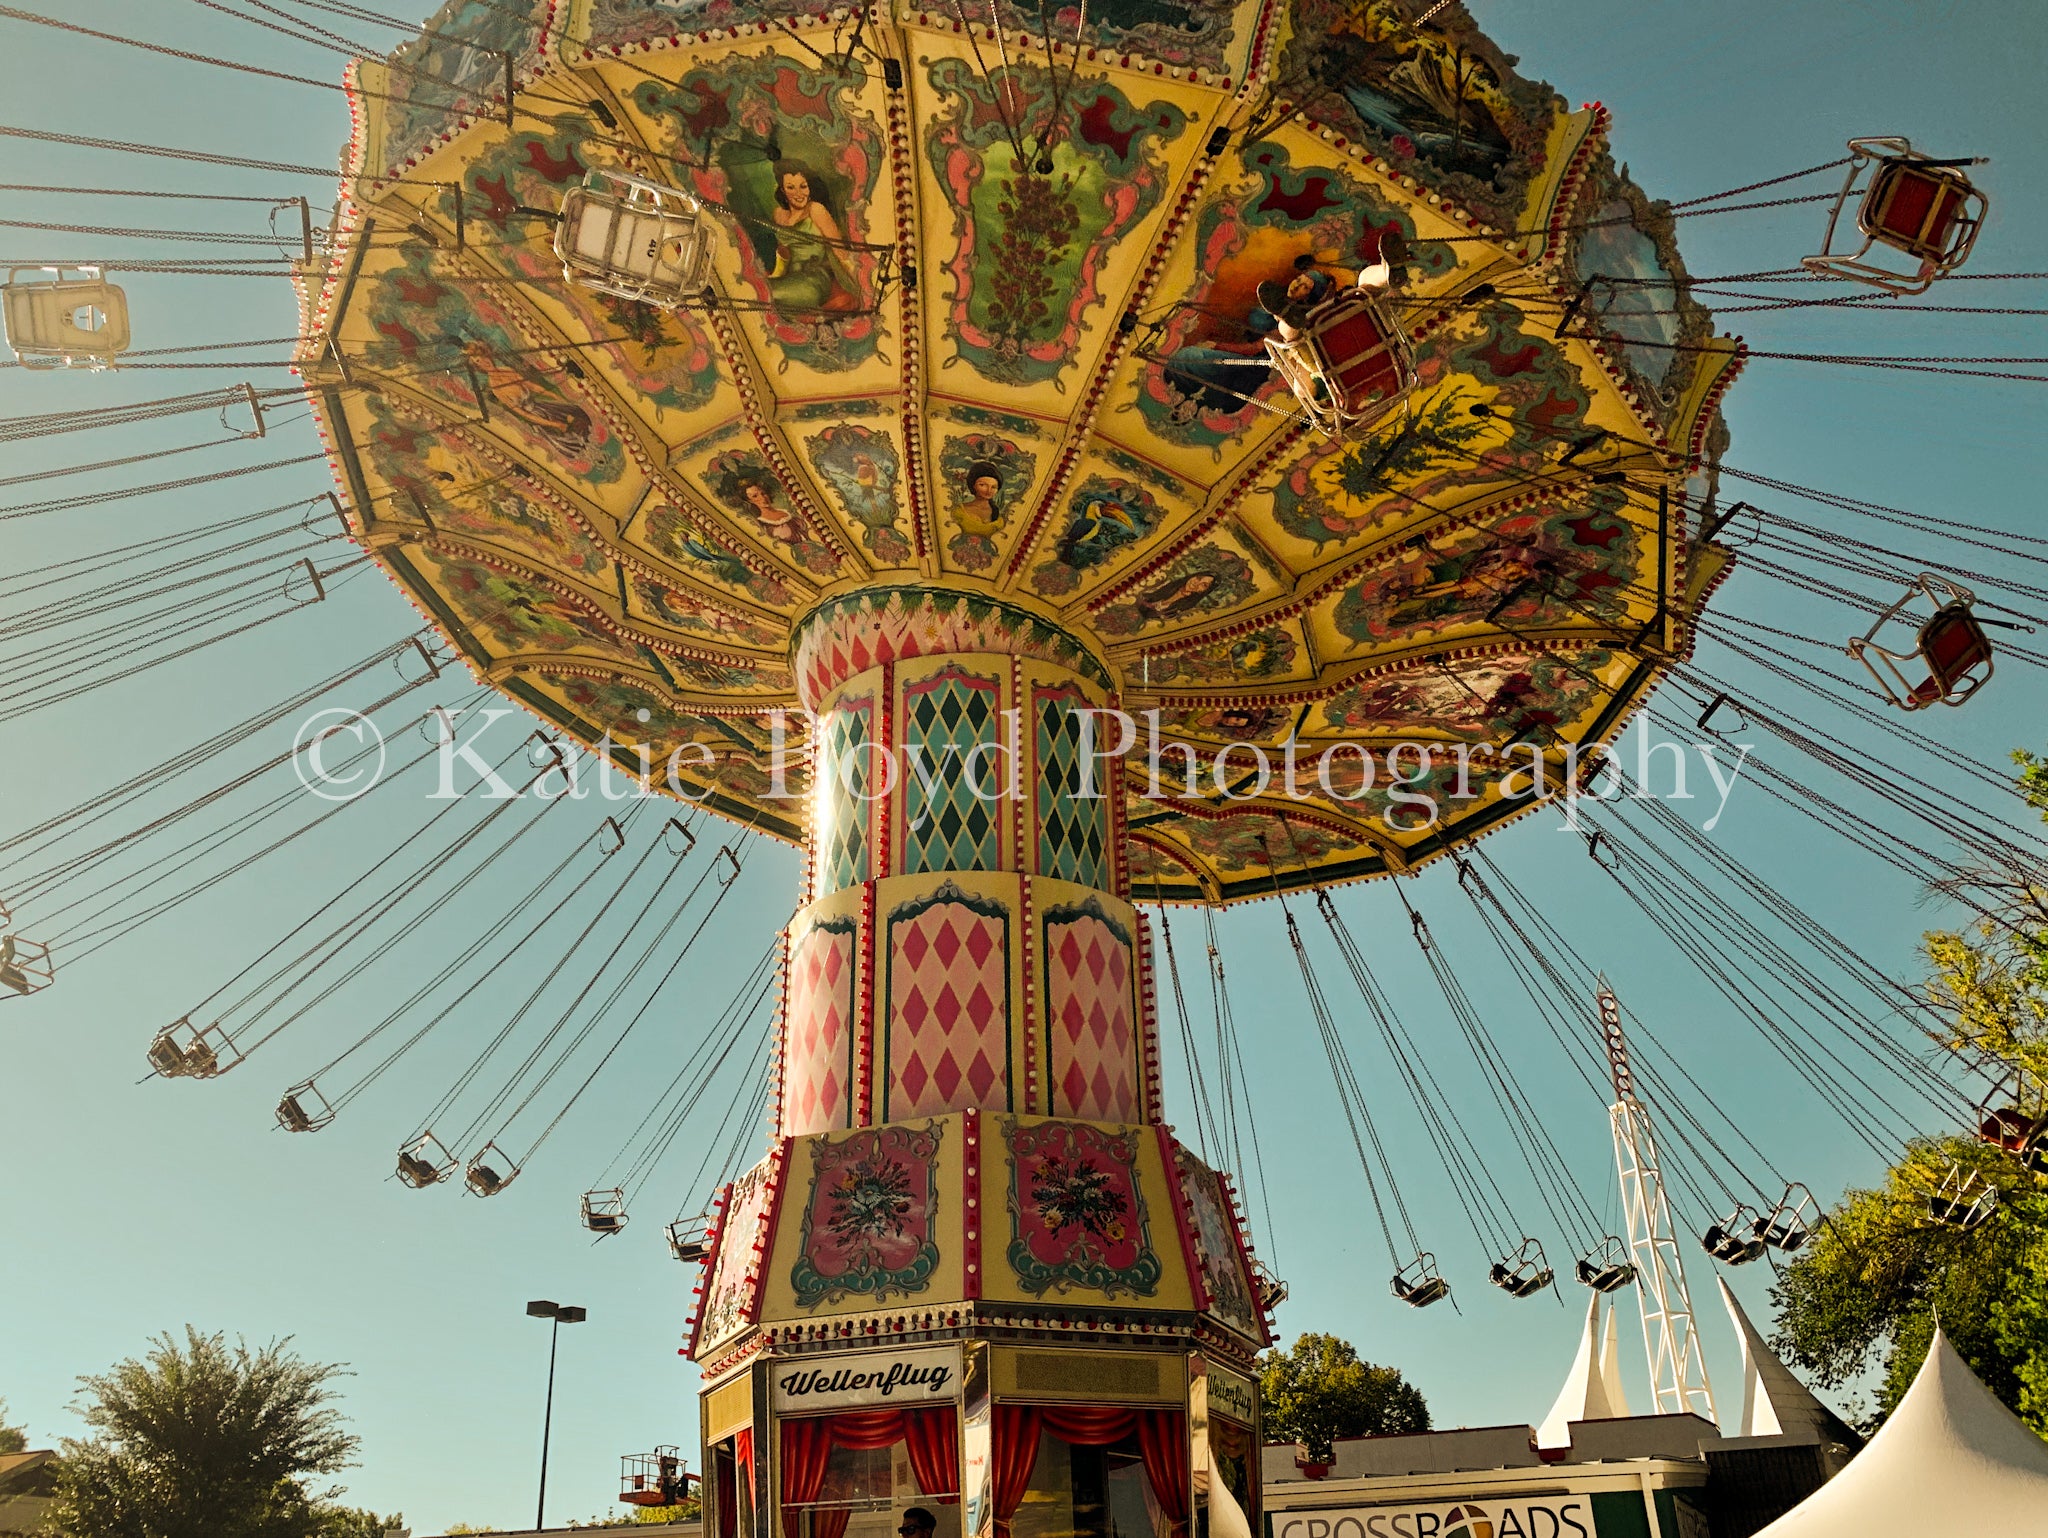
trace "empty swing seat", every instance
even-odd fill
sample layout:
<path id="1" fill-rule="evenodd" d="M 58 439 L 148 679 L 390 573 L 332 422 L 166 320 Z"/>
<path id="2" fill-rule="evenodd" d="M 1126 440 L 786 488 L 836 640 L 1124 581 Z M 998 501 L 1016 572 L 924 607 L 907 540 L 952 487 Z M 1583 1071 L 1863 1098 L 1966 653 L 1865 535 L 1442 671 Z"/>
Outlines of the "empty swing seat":
<path id="1" fill-rule="evenodd" d="M 2010 1153 L 2021 1154 L 2041 1129 L 2041 1122 L 2014 1105 L 1989 1111 L 1980 1122 L 1978 1132 L 1979 1140 Z"/>
<path id="2" fill-rule="evenodd" d="M 586 1229 L 601 1236 L 622 1232 L 628 1221 L 622 1188 L 588 1191 L 581 1199 L 581 1220 Z"/>
<path id="3" fill-rule="evenodd" d="M 1321 304 L 1308 314 L 1305 325 L 1291 340 L 1269 335 L 1263 343 L 1272 361 L 1312 423 L 1327 435 L 1339 436 L 1368 427 L 1402 402 L 1415 387 L 1416 374 L 1409 342 L 1382 298 L 1374 291 L 1353 286 Z"/>
<path id="4" fill-rule="evenodd" d="M 1945 605 L 1921 629 L 1919 651 L 1929 668 L 1929 677 L 1910 692 L 1916 708 L 1935 703 L 1959 703 L 1983 681 L 1972 676 L 1980 666 L 1989 677 L 1993 651 L 1986 635 L 1966 604 Z"/>
<path id="5" fill-rule="evenodd" d="M 1982 625 L 1973 615 L 1974 594 L 1942 577 L 1924 572 L 1893 605 L 1884 611 L 1865 634 L 1848 642 L 1848 653 L 1864 664 L 1891 703 L 1904 710 L 1920 710 L 1935 704 L 1959 705 L 1973 696 L 1994 673 L 1994 651 Z M 1892 651 L 1877 639 L 1890 624 L 1913 621 L 1908 609 L 1917 597 L 1933 605 L 1933 612 L 1919 624 L 1912 651 Z M 1915 683 L 1904 669 L 1916 663 L 1927 670 L 1927 677 Z"/>
<path id="6" fill-rule="evenodd" d="M 676 1220 L 667 1226 L 666 1235 L 672 1255 L 683 1264 L 702 1264 L 711 1254 L 714 1237 L 708 1215 L 701 1214 L 693 1218 Z"/>
<path id="7" fill-rule="evenodd" d="M 0 290 L 0 312 L 4 312 L 5 337 L 23 367 L 106 369 L 130 344 L 129 312 L 124 290 L 105 279 L 101 268 L 14 267 Z M 24 272 L 39 276 L 24 280 Z"/>
<path id="8" fill-rule="evenodd" d="M 1858 223 L 1865 234 L 1910 256 L 1939 265 L 1950 261 L 1952 248 L 1963 229 L 1973 190 L 1965 177 L 1954 167 L 1934 167 L 1912 160 L 1893 159 L 1879 164 L 1859 210 Z"/>
<path id="9" fill-rule="evenodd" d="M 1961 170 L 1973 160 L 1943 161 L 1914 151 L 1908 139 L 1874 137 L 1849 140 L 1849 170 L 1829 216 L 1820 254 L 1802 259 L 1807 270 L 1868 283 L 1899 296 L 1923 293 L 1935 279 L 1950 274 L 1967 259 L 1988 210 L 1988 201 Z M 1836 235 L 1849 199 L 1859 193 L 1855 222 L 1864 240 L 1855 250 L 1835 250 Z M 1908 271 L 1866 259 L 1878 245 L 1900 253 L 1916 265 Z"/>
<path id="10" fill-rule="evenodd" d="M 703 205 L 689 193 L 622 173 L 592 169 L 582 184 L 565 193 L 554 244 L 568 281 L 616 296 L 671 310 L 706 287 L 711 273 L 711 224 Z"/>

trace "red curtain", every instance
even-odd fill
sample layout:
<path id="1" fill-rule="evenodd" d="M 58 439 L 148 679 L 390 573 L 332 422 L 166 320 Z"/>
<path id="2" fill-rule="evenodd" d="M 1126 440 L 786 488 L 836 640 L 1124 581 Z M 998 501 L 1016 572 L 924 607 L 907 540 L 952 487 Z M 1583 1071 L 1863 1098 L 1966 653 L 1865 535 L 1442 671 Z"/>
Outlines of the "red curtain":
<path id="1" fill-rule="evenodd" d="M 1041 1411 L 1044 1427 L 1061 1440 L 1073 1445 L 1102 1446 L 1120 1441 L 1131 1435 L 1138 1422 L 1139 1412 L 1126 1406 L 1044 1406 Z"/>
<path id="2" fill-rule="evenodd" d="M 1152 1409 L 1139 1413 L 1137 1430 L 1143 1462 L 1155 1497 L 1174 1534 L 1186 1531 L 1190 1514 L 1190 1448 L 1184 1416 L 1176 1410 Z"/>
<path id="3" fill-rule="evenodd" d="M 1153 1494 L 1173 1533 L 1185 1533 L 1190 1515 L 1190 1459 L 1184 1414 L 1176 1410 L 1094 1406 L 1042 1406 L 998 1405 L 995 1410 L 994 1511 L 999 1538 L 1003 1537 L 1029 1485 L 1041 1429 L 1072 1445 L 1104 1447 L 1136 1434 Z"/>
<path id="4" fill-rule="evenodd" d="M 955 1413 L 950 1407 L 913 1410 L 881 1409 L 846 1411 L 834 1415 L 788 1419 L 782 1422 L 783 1449 L 782 1497 L 785 1538 L 800 1538 L 800 1508 L 814 1504 L 821 1493 L 832 1447 L 838 1446 L 871 1451 L 907 1441 L 913 1471 L 923 1492 L 942 1502 L 958 1502 L 959 1446 Z M 845 1509 L 812 1510 L 812 1538 L 843 1538 L 850 1515 Z"/>
<path id="5" fill-rule="evenodd" d="M 781 1479 L 785 1538 L 801 1538 L 801 1509 L 815 1502 L 822 1489 L 833 1440 L 832 1417 L 787 1419 L 781 1422 Z M 847 1520 L 847 1512 L 813 1512 L 813 1538 L 842 1538 Z"/>
<path id="6" fill-rule="evenodd" d="M 913 1473 L 921 1489 L 942 1504 L 953 1504 L 959 1501 L 960 1454 L 958 1420 L 952 1407 L 903 1412 L 905 1439 Z"/>
<path id="7" fill-rule="evenodd" d="M 992 1496 L 997 1538 L 1008 1538 L 1010 1523 L 1025 1496 L 1037 1456 L 1043 1413 L 1037 1406 L 997 1404 L 993 1410 Z"/>
<path id="8" fill-rule="evenodd" d="M 717 1452 L 715 1456 L 716 1480 L 716 1499 L 718 1514 L 718 1532 L 721 1538 L 737 1538 L 736 1482 L 734 1461 Z"/>

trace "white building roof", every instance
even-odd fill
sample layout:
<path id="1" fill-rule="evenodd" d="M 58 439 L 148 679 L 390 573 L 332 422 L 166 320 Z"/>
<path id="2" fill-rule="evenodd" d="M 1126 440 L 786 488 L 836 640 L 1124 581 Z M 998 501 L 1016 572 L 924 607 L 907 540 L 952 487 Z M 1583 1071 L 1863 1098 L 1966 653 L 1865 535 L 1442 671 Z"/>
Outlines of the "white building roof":
<path id="1" fill-rule="evenodd" d="M 1768 1346 L 1740 1306 L 1724 1280 L 1716 1276 L 1720 1294 L 1742 1349 L 1743 1393 L 1741 1416 L 1735 1437 L 1791 1436 L 1800 1442 L 1843 1445 L 1853 1450 L 1862 1440 L 1800 1382 Z"/>
<path id="2" fill-rule="evenodd" d="M 1569 1448 L 1572 1439 L 1571 1422 L 1626 1417 L 1629 1413 L 1618 1367 L 1618 1334 L 1615 1316 L 1609 1307 L 1604 1336 L 1599 1325 L 1603 1295 L 1592 1294 L 1578 1352 L 1559 1395 L 1537 1431 L 1537 1447 L 1548 1450 Z"/>
<path id="3" fill-rule="evenodd" d="M 1758 1538 L 1921 1538 L 1933 1534 L 2013 1534 L 2041 1531 L 2048 1504 L 2048 1446 L 1990 1393 L 1937 1330 L 1926 1360 L 1911 1388 L 1867 1447 L 1838 1476 L 1759 1534 Z"/>

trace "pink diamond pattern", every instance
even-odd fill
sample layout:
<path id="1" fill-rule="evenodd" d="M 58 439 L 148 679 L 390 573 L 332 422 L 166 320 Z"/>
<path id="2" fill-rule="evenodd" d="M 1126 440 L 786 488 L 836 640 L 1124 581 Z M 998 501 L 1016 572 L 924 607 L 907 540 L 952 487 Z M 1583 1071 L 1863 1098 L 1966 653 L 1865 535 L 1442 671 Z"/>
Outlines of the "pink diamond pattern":
<path id="1" fill-rule="evenodd" d="M 975 912 L 965 902 L 943 901 L 891 927 L 892 962 L 889 973 L 888 1078 L 885 1115 L 888 1120 L 968 1109 L 1006 1110 L 1008 1062 L 1006 918 Z"/>
<path id="2" fill-rule="evenodd" d="M 1140 1121 L 1139 1076 L 1128 948 L 1102 919 L 1087 915 L 1056 927 L 1062 932 L 1048 950 L 1048 975 L 1045 981 L 1050 1047 L 1049 1077 L 1059 1093 L 1053 1113 L 1105 1121 L 1131 1123 Z"/>
<path id="3" fill-rule="evenodd" d="M 850 930 L 813 929 L 798 941 L 790 956 L 784 1045 L 782 1133 L 799 1134 L 847 1127 L 851 1092 L 848 1047 L 853 1008 L 854 936 Z"/>

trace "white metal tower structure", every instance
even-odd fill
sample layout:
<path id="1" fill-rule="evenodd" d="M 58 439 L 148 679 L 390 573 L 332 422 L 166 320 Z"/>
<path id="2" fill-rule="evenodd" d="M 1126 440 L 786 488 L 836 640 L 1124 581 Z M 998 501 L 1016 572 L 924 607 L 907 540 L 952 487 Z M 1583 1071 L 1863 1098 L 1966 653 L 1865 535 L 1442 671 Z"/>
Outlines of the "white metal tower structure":
<path id="1" fill-rule="evenodd" d="M 1635 1094 L 1617 998 L 1603 985 L 1596 996 L 1616 1099 L 1610 1107 L 1610 1120 L 1631 1253 L 1637 1269 L 1637 1285 L 1655 1414 L 1694 1412 L 1718 1424 L 1660 1169 L 1649 1113 Z"/>

